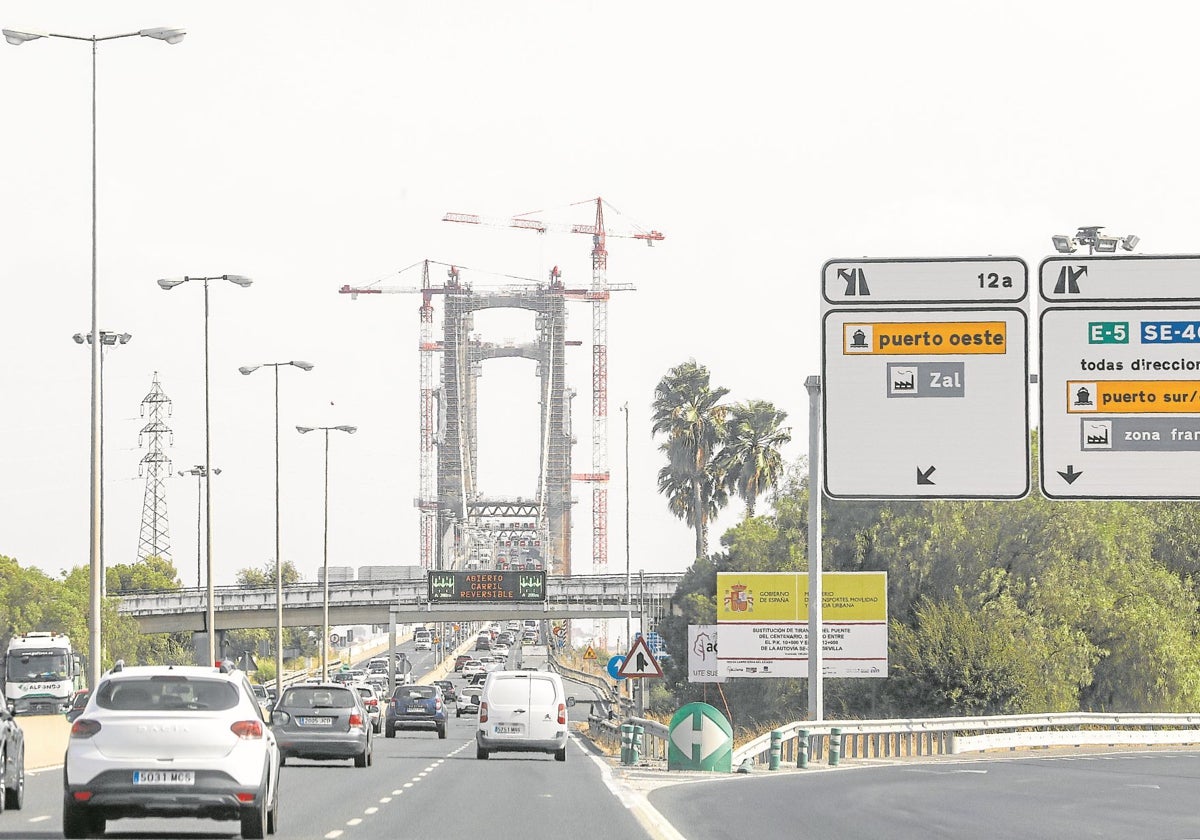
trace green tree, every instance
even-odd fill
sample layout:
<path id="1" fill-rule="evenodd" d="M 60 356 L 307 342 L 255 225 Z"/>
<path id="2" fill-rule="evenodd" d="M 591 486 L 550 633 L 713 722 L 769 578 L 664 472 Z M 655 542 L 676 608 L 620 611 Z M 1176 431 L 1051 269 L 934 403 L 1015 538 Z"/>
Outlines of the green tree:
<path id="1" fill-rule="evenodd" d="M 106 592 L 113 594 L 129 591 L 174 591 L 181 587 L 178 572 L 171 561 L 159 556 L 148 556 L 130 564 L 110 564 L 105 569 Z"/>
<path id="2" fill-rule="evenodd" d="M 656 386 L 653 407 L 652 435 L 666 435 L 659 449 L 667 455 L 668 463 L 658 473 L 659 492 L 668 497 L 668 507 L 672 514 L 684 520 L 696 533 L 696 557 L 706 556 L 708 548 L 708 523 L 728 500 L 724 477 L 715 456 L 725 438 L 728 409 L 722 402 L 729 389 L 711 386 L 709 370 L 691 360 L 671 369 Z"/>
<path id="3" fill-rule="evenodd" d="M 716 459 L 729 487 L 745 501 L 747 520 L 755 515 L 756 501 L 763 493 L 776 487 L 783 475 L 784 465 L 781 448 L 791 441 L 791 430 L 781 425 L 787 416 L 786 412 L 776 409 L 772 403 L 762 400 L 752 400 L 748 402 L 734 404 L 729 411 L 726 441 Z"/>

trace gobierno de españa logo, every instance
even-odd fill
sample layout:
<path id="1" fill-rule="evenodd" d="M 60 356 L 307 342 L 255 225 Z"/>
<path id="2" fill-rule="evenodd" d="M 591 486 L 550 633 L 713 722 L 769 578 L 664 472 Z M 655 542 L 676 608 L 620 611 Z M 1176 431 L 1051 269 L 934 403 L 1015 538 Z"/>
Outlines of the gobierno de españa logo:
<path id="1" fill-rule="evenodd" d="M 725 608 L 731 612 L 752 612 L 754 603 L 753 593 L 747 585 L 739 584 L 731 584 L 723 600 Z"/>

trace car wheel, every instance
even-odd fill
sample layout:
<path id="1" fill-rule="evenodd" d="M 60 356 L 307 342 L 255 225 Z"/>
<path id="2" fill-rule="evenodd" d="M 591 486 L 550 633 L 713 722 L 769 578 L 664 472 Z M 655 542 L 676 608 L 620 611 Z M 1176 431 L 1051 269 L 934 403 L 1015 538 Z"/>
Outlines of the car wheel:
<path id="1" fill-rule="evenodd" d="M 86 838 L 90 832 L 92 822 L 84 808 L 73 801 L 70 792 L 64 792 L 62 823 L 63 836 L 69 840 L 76 840 L 80 838 Z"/>
<path id="2" fill-rule="evenodd" d="M 554 756 L 555 760 L 561 762 L 565 762 L 566 758 L 566 746 L 558 749 L 554 752 Z"/>
<path id="3" fill-rule="evenodd" d="M 439 739 L 446 739 L 446 729 L 445 724 L 442 724 L 437 727 L 437 732 Z"/>
<path id="4" fill-rule="evenodd" d="M 489 757 L 489 752 L 485 749 L 483 747 L 477 746 L 477 752 L 476 756 L 478 760 L 487 760 Z"/>
<path id="5" fill-rule="evenodd" d="M 267 828 L 268 806 L 268 786 L 269 778 L 265 769 L 263 780 L 255 796 L 254 803 L 242 809 L 240 816 L 241 828 L 241 836 L 247 840 L 260 840 L 265 836 Z"/>
<path id="6" fill-rule="evenodd" d="M 456 717 L 461 717 L 462 714 L 461 710 L 457 710 L 456 708 Z"/>
<path id="7" fill-rule="evenodd" d="M 369 748 L 365 748 L 362 752 L 354 757 L 354 766 L 358 768 L 364 768 L 368 766 L 370 762 L 370 753 Z"/>
<path id="8" fill-rule="evenodd" d="M 10 786 L 6 786 L 4 790 L 4 807 L 13 810 L 20 810 L 23 806 L 25 786 L 24 756 L 22 751 L 22 756 L 16 771 L 16 781 Z"/>
<path id="9" fill-rule="evenodd" d="M 390 739 L 395 737 L 395 730 L 394 726 L 388 725 L 385 731 L 385 737 Z"/>
<path id="10" fill-rule="evenodd" d="M 280 766 L 282 767 L 286 765 L 287 761 L 287 755 L 280 753 Z"/>
<path id="11" fill-rule="evenodd" d="M 278 778 L 277 776 L 276 786 L 273 792 L 272 804 L 267 817 L 267 834 L 277 834 L 279 825 L 279 801 Z"/>

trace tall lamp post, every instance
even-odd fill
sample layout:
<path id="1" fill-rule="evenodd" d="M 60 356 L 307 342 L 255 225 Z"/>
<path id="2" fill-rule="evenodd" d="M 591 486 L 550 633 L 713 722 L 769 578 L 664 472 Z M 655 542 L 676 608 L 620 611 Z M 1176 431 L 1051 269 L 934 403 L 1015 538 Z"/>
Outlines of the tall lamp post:
<path id="1" fill-rule="evenodd" d="M 283 366 L 293 366 L 307 372 L 312 370 L 314 365 L 308 362 L 292 360 L 287 362 L 267 363 L 240 367 L 238 371 L 244 375 L 249 375 L 261 367 L 271 367 L 274 371 L 275 441 L 275 555 L 276 599 L 276 645 L 275 656 L 277 696 L 282 696 L 283 688 L 282 684 L 283 662 L 282 648 L 283 640 L 283 604 L 282 571 L 280 543 L 280 500 L 279 413 L 279 368 Z"/>
<path id="2" fill-rule="evenodd" d="M 191 475 L 197 477 L 197 590 L 202 586 L 201 547 L 202 549 L 201 528 L 202 518 L 201 514 L 202 508 L 202 480 L 208 476 L 208 469 L 203 465 L 197 465 L 191 469 L 178 471 L 179 476 Z M 220 468 L 215 467 L 211 469 L 213 475 L 218 475 L 222 472 Z"/>
<path id="3" fill-rule="evenodd" d="M 213 280 L 224 280 L 244 288 L 252 285 L 252 280 L 244 276 L 228 274 L 208 277 L 188 277 L 156 280 L 162 290 L 168 291 L 182 284 L 194 281 L 202 282 L 203 287 L 204 309 L 204 340 L 205 446 L 205 472 L 210 471 L 211 464 L 209 361 L 209 282 Z M 206 627 L 208 647 L 208 664 L 216 663 L 216 637 L 212 545 L 211 502 L 211 482 L 205 482 L 206 562 L 207 591 L 206 596 Z"/>
<path id="4" fill-rule="evenodd" d="M 102 586 L 101 551 L 102 542 L 100 437 L 101 427 L 99 404 L 100 343 L 93 341 L 91 348 L 90 502 L 90 571 L 88 620 L 89 648 L 88 667 L 90 686 L 94 689 L 98 684 L 102 668 L 101 619 Z M 89 336 L 98 335 L 97 232 L 97 160 L 96 57 L 98 42 L 138 36 L 149 37 L 174 45 L 182 41 L 186 33 L 184 29 L 159 27 L 109 36 L 77 36 L 55 33 L 33 32 L 6 29 L 0 30 L 10 45 L 19 46 L 29 41 L 47 37 L 87 42 L 92 44 L 91 83 L 91 323 Z"/>
<path id="5" fill-rule="evenodd" d="M 625 536 L 626 576 L 625 593 L 627 608 L 626 637 L 627 651 L 632 645 L 631 575 L 630 552 L 630 506 L 629 489 L 630 485 L 629 466 L 629 412 L 628 401 L 619 408 L 625 415 L 625 450 L 624 455 L 625 465 Z"/>
<path id="6" fill-rule="evenodd" d="M 354 434 L 358 427 L 346 425 L 315 427 L 296 426 L 297 431 L 302 434 L 317 430 L 324 431 L 324 536 L 323 563 L 323 612 L 320 665 L 322 683 L 327 679 L 327 654 L 329 639 L 329 596 L 328 551 L 329 493 L 329 432 L 333 430 Z"/>
<path id="7" fill-rule="evenodd" d="M 102 330 L 98 332 L 102 349 L 99 373 L 99 395 L 100 433 L 99 440 L 100 462 L 100 513 L 99 517 L 101 538 L 99 558 L 101 599 L 106 593 L 106 589 L 103 534 L 104 512 L 103 477 L 104 450 L 103 439 L 104 400 L 103 367 L 103 348 L 108 347 L 127 344 L 133 337 L 128 333 L 118 333 Z M 92 335 L 77 333 L 73 335 L 74 342 L 81 345 L 85 343 L 92 344 Z"/>

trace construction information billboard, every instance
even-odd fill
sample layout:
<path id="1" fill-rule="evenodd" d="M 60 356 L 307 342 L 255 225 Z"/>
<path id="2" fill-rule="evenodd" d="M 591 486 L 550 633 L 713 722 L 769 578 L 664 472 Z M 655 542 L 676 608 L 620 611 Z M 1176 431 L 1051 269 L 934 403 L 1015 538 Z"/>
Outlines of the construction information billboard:
<path id="1" fill-rule="evenodd" d="M 546 600 L 546 573 L 542 571 L 475 571 L 453 570 L 449 571 L 429 571 L 428 576 L 428 600 L 435 603 L 524 602 L 541 602 Z"/>
<path id="2" fill-rule="evenodd" d="M 808 573 L 717 573 L 717 614 L 720 642 L 717 658 L 725 677 L 808 677 Z M 885 572 L 827 572 L 822 575 L 822 669 L 825 677 L 886 677 L 888 672 L 887 631 L 887 580 Z"/>

